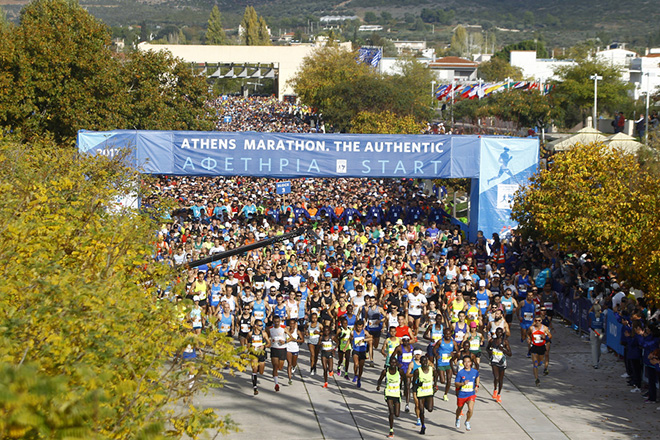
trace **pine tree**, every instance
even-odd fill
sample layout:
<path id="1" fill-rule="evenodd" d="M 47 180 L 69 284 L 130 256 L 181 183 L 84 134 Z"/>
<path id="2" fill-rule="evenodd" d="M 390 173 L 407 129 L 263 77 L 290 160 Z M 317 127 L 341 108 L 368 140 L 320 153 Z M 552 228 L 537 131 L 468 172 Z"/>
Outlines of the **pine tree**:
<path id="1" fill-rule="evenodd" d="M 241 43 L 245 45 L 260 45 L 259 26 L 259 20 L 255 10 L 252 6 L 247 6 L 244 15 L 243 19 L 241 23 L 242 31 L 240 38 Z"/>
<path id="2" fill-rule="evenodd" d="M 205 44 L 212 45 L 222 45 L 227 43 L 226 35 L 222 26 L 221 15 L 217 5 L 212 8 L 212 10 L 209 17 L 207 31 L 205 35 Z"/>
<path id="3" fill-rule="evenodd" d="M 270 37 L 267 24 L 264 18 L 260 16 L 258 22 L 259 27 L 258 28 L 259 44 L 262 45 L 269 45 L 271 44 Z"/>

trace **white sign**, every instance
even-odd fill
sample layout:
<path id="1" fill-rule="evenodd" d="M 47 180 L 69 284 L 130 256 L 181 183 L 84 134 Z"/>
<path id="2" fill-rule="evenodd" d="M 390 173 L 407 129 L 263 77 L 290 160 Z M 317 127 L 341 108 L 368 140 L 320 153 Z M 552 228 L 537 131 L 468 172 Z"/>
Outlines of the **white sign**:
<path id="1" fill-rule="evenodd" d="M 518 190 L 519 186 L 518 184 L 498 184 L 497 187 L 497 209 L 511 209 L 513 202 L 513 198 L 516 191 Z"/>

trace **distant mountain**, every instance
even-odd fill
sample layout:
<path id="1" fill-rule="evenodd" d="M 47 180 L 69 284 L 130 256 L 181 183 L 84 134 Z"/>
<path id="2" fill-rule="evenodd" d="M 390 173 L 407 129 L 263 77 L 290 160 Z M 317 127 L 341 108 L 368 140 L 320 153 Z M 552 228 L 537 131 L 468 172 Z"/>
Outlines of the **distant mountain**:
<path id="1" fill-rule="evenodd" d="M 484 31 L 496 33 L 497 43 L 502 44 L 535 37 L 542 38 L 552 47 L 568 46 L 587 39 L 599 37 L 602 45 L 613 41 L 626 42 L 631 47 L 643 48 L 648 44 L 650 36 L 660 32 L 660 7 L 657 0 L 474 0 L 468 2 L 460 0 L 195 0 L 79 0 L 84 7 L 111 26 L 134 25 L 145 22 L 152 28 L 195 26 L 202 33 L 211 9 L 216 3 L 222 14 L 225 27 L 236 28 L 247 4 L 254 6 L 258 14 L 264 16 L 275 35 L 284 31 L 305 33 L 319 29 L 318 18 L 325 15 L 356 15 L 372 24 L 381 24 L 384 28 L 382 36 L 401 39 L 422 39 L 433 42 L 446 43 L 453 27 L 458 24 L 479 25 Z M 0 4 L 11 19 L 16 19 L 19 9 L 27 0 L 0 0 Z M 353 39 L 356 35 L 343 35 Z"/>

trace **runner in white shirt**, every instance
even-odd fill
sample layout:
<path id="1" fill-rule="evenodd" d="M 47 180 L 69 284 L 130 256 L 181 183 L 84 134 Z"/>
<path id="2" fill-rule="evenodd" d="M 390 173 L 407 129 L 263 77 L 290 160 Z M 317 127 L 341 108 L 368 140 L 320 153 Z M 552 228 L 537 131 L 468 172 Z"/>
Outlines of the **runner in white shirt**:
<path id="1" fill-rule="evenodd" d="M 408 295 L 408 324 L 411 328 L 412 334 L 416 336 L 418 331 L 422 315 L 425 313 L 427 301 L 426 296 L 424 295 L 419 287 L 415 287 L 413 293 Z"/>

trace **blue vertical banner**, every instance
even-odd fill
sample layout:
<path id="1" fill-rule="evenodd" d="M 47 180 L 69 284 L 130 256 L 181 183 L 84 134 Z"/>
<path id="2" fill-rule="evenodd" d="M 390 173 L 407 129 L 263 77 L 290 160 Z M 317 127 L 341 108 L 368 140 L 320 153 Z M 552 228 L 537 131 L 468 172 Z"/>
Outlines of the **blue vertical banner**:
<path id="1" fill-rule="evenodd" d="M 617 353 L 622 356 L 624 355 L 624 346 L 620 343 L 623 329 L 623 325 L 618 321 L 616 313 L 612 310 L 606 310 L 606 342 L 607 346 L 613 349 Z"/>
<path id="2" fill-rule="evenodd" d="M 539 142 L 537 138 L 511 138 L 481 137 L 480 168 L 478 178 L 478 197 L 473 190 L 472 199 L 478 198 L 477 217 L 477 224 L 487 237 L 494 232 L 504 235 L 517 225 L 510 217 L 513 197 L 516 191 L 527 183 L 528 179 L 538 170 L 539 156 Z"/>

